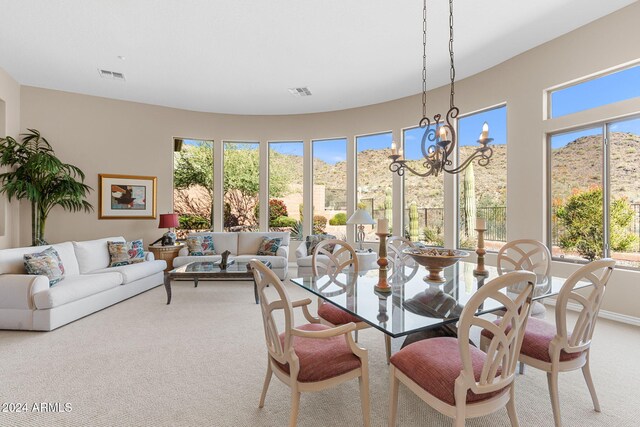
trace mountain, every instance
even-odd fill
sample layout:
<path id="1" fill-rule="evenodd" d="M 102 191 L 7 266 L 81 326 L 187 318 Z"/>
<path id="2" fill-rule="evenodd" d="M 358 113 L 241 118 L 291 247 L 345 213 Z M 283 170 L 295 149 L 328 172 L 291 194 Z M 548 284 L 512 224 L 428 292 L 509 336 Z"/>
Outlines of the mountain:
<path id="1" fill-rule="evenodd" d="M 552 150 L 552 185 L 554 198 L 565 198 L 576 188 L 587 188 L 591 185 L 601 185 L 602 167 L 602 156 L 601 139 L 596 136 L 585 136 L 570 142 L 563 147 Z M 611 135 L 610 171 L 612 196 L 617 197 L 626 196 L 631 203 L 640 203 L 640 135 L 614 131 Z M 386 188 L 391 186 L 393 174 L 389 169 L 389 149 L 383 150 L 366 150 L 358 153 L 357 184 L 360 200 L 374 198 L 374 209 L 383 208 Z M 496 145 L 490 162 L 487 167 L 474 166 L 476 197 L 480 206 L 504 205 L 506 201 L 506 174 L 508 145 Z M 405 204 L 415 200 L 419 207 L 441 207 L 443 198 L 443 174 L 423 178 L 409 172 L 405 173 Z M 330 164 L 318 159 L 314 159 L 314 185 L 326 185 L 327 195 L 346 199 L 346 162 Z M 272 160 L 278 162 L 280 167 L 286 168 L 292 177 L 302 177 L 302 163 L 297 156 L 279 155 Z M 474 151 L 475 146 L 463 146 L 460 158 L 465 159 Z M 418 170 L 424 170 L 419 159 L 407 163 Z"/>

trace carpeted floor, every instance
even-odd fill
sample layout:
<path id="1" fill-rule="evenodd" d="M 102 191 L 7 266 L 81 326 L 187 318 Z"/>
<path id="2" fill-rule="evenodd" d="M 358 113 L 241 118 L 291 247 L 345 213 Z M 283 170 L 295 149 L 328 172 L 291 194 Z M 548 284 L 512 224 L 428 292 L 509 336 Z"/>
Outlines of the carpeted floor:
<path id="1" fill-rule="evenodd" d="M 27 404 L 28 412 L 18 413 L 0 412 L 0 426 L 282 426 L 288 424 L 290 389 L 273 377 L 264 409 L 257 407 L 266 368 L 266 354 L 259 307 L 254 304 L 252 285 L 247 282 L 203 282 L 197 289 L 187 282 L 178 282 L 173 287 L 173 303 L 167 307 L 164 289 L 160 287 L 51 332 L 0 331 L 0 403 Z M 592 370 L 603 413 L 595 413 L 580 371 L 561 374 L 560 389 L 564 426 L 640 426 L 640 366 L 637 361 L 640 350 L 640 332 L 639 328 L 600 319 L 592 353 Z M 357 380 L 324 392 L 302 395 L 299 426 L 358 425 L 362 424 Z M 529 367 L 525 375 L 517 377 L 517 407 L 521 426 L 552 426 L 552 417 L 545 374 Z M 373 426 L 387 425 L 388 403 L 388 369 L 384 359 L 384 342 L 381 332 L 369 329 L 360 332 L 360 343 L 369 350 L 372 421 Z M 452 421 L 434 411 L 401 385 L 398 426 L 450 426 Z M 468 426 L 509 426 L 506 410 L 501 410 L 491 416 L 468 420 Z M 288 283 L 293 298 L 309 297 L 306 291 Z M 33 404 L 50 403 L 48 412 L 33 412 Z M 67 403 L 72 411 L 63 412 Z"/>

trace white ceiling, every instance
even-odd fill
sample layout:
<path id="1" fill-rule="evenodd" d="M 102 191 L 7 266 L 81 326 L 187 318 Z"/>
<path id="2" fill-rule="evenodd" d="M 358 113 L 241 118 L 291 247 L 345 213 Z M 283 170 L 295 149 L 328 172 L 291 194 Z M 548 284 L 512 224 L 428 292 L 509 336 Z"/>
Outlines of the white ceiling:
<path id="1" fill-rule="evenodd" d="M 383 102 L 421 92 L 422 34 L 422 1 L 415 0 L 0 0 L 0 66 L 21 84 L 198 111 L 245 114 L 293 114 L 337 110 Z M 455 54 L 458 79 L 474 74 L 634 2 L 630 0 L 457 0 L 455 4 Z M 428 31 L 429 89 L 448 82 L 448 1 L 428 0 Z M 101 79 L 98 68 L 125 73 L 126 82 Z M 314 94 L 309 97 L 294 97 L 286 89 L 306 85 Z"/>

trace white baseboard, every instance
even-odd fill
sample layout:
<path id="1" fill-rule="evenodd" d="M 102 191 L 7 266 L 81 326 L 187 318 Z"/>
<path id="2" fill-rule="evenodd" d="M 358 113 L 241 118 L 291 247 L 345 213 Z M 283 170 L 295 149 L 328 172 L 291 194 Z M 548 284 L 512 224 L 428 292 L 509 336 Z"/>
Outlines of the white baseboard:
<path id="1" fill-rule="evenodd" d="M 605 310 L 599 310 L 599 317 L 635 326 L 640 326 L 640 318 L 632 316 L 617 313 Z M 567 308 L 572 311 L 581 311 L 581 306 L 576 303 L 568 302 Z M 544 302 L 545 305 L 555 306 L 556 304 L 555 299 L 546 299 Z"/>

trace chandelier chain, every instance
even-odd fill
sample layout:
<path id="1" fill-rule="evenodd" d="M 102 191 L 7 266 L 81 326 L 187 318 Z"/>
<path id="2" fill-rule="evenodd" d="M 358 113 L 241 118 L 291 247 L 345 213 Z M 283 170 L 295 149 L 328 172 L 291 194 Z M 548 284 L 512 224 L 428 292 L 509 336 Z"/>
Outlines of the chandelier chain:
<path id="1" fill-rule="evenodd" d="M 455 83 L 455 67 L 454 65 L 453 34 L 454 29 L 453 24 L 453 0 L 449 0 L 449 13 L 450 11 L 449 20 L 449 28 L 450 36 L 449 43 L 450 65 L 450 108 L 454 107 L 454 99 L 455 89 L 454 91 Z"/>
<path id="2" fill-rule="evenodd" d="M 427 42 L 427 13 L 426 0 L 423 0 L 423 58 L 422 81 L 422 116 L 424 120 L 427 116 L 426 104 L 427 100 L 427 86 L 426 81 L 427 77 L 427 73 L 426 69 L 427 65 L 426 46 Z"/>

